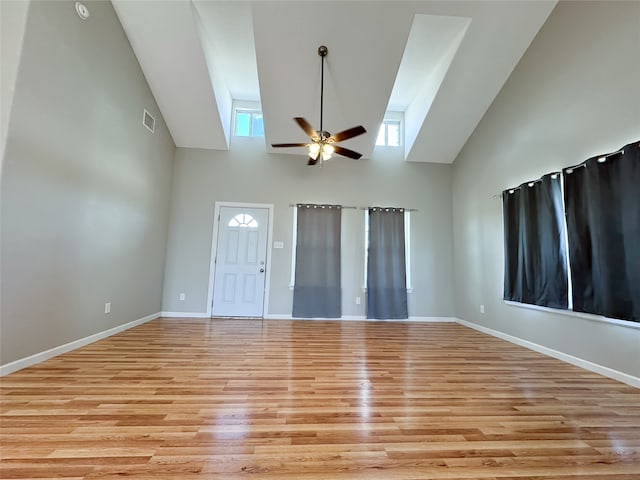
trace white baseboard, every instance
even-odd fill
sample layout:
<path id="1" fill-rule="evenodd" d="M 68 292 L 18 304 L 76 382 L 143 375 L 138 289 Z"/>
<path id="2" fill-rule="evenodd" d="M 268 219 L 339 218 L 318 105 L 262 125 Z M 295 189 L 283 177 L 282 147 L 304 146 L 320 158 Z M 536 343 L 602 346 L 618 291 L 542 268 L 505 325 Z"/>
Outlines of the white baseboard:
<path id="1" fill-rule="evenodd" d="M 271 320 L 310 320 L 333 321 L 372 321 L 391 322 L 395 321 L 400 322 L 442 322 L 455 323 L 457 319 L 454 317 L 431 317 L 413 316 L 408 319 L 368 319 L 364 316 L 358 315 L 344 315 L 339 318 L 308 318 L 294 317 L 290 314 L 265 314 L 263 318 Z M 170 318 L 211 318 L 211 315 L 204 312 L 177 312 L 163 311 L 159 313 L 161 317 Z"/>
<path id="2" fill-rule="evenodd" d="M 477 324 L 460 319 L 456 319 L 457 323 L 501 339 L 524 347 L 571 364 L 613 379 L 640 389 L 640 378 L 576 357 L 544 346 Z"/>
<path id="3" fill-rule="evenodd" d="M 155 313 L 136 320 L 112 328 L 68 343 L 0 366 L 0 376 L 4 376 L 22 369 L 36 364 L 51 358 L 87 345 L 134 327 L 155 319 L 160 317 L 160 313 Z"/>
<path id="4" fill-rule="evenodd" d="M 161 317 L 174 318 L 211 318 L 211 315 L 205 312 L 177 312 L 163 311 L 159 313 Z"/>
<path id="5" fill-rule="evenodd" d="M 409 321 L 417 322 L 438 323 L 456 323 L 457 319 L 454 317 L 409 317 Z"/>
<path id="6" fill-rule="evenodd" d="M 294 317 L 290 314 L 268 314 L 264 316 L 265 319 L 284 320 L 308 320 L 315 321 L 313 320 L 330 321 L 358 321 L 381 322 L 443 322 L 456 323 L 456 317 L 410 317 L 407 319 L 368 319 L 364 316 L 354 315 L 344 315 L 340 318 L 306 318 Z"/>

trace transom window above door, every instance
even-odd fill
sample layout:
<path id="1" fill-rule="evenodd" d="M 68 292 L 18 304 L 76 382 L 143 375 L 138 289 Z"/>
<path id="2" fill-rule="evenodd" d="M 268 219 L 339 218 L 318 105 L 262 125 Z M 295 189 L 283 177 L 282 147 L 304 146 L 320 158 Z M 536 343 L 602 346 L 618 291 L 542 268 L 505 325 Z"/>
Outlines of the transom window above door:
<path id="1" fill-rule="evenodd" d="M 231 218 L 228 224 L 229 227 L 241 227 L 254 228 L 258 228 L 258 222 L 254 218 L 254 217 L 249 214 L 245 213 L 240 213 Z"/>

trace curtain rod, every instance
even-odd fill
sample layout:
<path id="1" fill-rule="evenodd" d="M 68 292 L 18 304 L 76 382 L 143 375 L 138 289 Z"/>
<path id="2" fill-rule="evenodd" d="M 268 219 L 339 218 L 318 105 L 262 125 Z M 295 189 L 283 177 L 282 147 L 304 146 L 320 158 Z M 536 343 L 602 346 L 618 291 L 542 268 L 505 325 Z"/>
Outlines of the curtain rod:
<path id="1" fill-rule="evenodd" d="M 419 210 L 411 208 L 395 207 L 360 207 L 361 210 L 368 210 L 371 208 L 382 208 L 380 209 L 390 208 L 401 209 L 408 212 L 416 212 Z"/>
<path id="2" fill-rule="evenodd" d="M 575 169 L 586 166 L 586 163 L 593 158 L 597 158 L 598 163 L 604 163 L 608 157 L 619 154 L 624 154 L 624 151 L 627 146 L 625 146 L 613 152 L 606 154 L 602 155 L 598 155 L 591 157 L 576 165 L 568 167 L 566 167 L 563 169 L 567 174 L 571 174 Z M 639 148 L 640 147 L 640 143 L 638 143 Z"/>
<path id="3" fill-rule="evenodd" d="M 608 157 L 621 153 L 624 154 L 625 148 L 633 144 L 629 144 L 613 152 L 606 154 L 593 156 L 576 165 L 562 168 L 561 170 L 569 174 L 573 173 L 574 170 L 578 168 L 585 167 L 587 162 L 593 158 L 597 158 L 599 163 L 604 163 Z M 513 193 L 513 191 L 520 188 L 520 186 L 516 187 L 510 188 L 503 190 L 505 191 L 509 191 L 509 193 Z M 500 194 L 495 194 L 491 196 L 494 198 L 502 198 L 502 191 Z M 536 180 L 528 182 L 529 186 L 536 182 L 541 181 L 541 178 Z M 640 149 L 640 141 L 636 144 Z"/>
<path id="4" fill-rule="evenodd" d="M 343 209 L 356 209 L 359 207 L 353 206 L 349 206 L 337 205 L 339 206 Z M 289 204 L 289 207 L 297 207 L 298 204 Z"/>
<path id="5" fill-rule="evenodd" d="M 367 210 L 370 208 L 374 208 L 372 207 L 363 207 L 349 206 L 345 206 L 339 205 L 343 209 L 354 209 Z M 418 210 L 417 209 L 409 208 L 404 208 L 402 209 L 409 212 L 418 212 Z M 289 204 L 289 207 L 297 207 L 298 204 Z M 375 207 L 378 208 L 401 208 L 403 207 Z"/>
<path id="6" fill-rule="evenodd" d="M 515 187 L 505 189 L 499 194 L 495 194 L 491 196 L 494 198 L 502 198 L 502 193 L 507 190 L 510 194 L 519 189 L 525 184 L 529 186 L 529 187 L 533 187 L 536 183 L 542 182 L 543 178 L 548 175 L 554 179 L 561 173 L 559 172 L 553 172 L 544 175 L 537 179 L 522 183 L 522 184 Z"/>

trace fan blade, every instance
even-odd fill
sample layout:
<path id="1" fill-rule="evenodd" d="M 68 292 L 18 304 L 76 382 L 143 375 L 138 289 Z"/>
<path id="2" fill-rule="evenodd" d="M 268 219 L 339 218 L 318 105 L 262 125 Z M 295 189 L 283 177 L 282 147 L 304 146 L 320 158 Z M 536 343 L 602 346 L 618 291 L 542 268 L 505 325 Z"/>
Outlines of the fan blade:
<path id="1" fill-rule="evenodd" d="M 283 143 L 279 144 L 271 144 L 272 147 L 277 148 L 296 147 L 305 147 L 309 144 L 303 143 Z"/>
<path id="2" fill-rule="evenodd" d="M 309 157 L 307 165 L 310 166 L 316 165 L 318 161 L 319 157 L 315 159 L 314 159 L 311 157 Z"/>
<path id="3" fill-rule="evenodd" d="M 313 128 L 304 118 L 300 117 L 295 117 L 294 119 L 310 138 L 314 139 L 314 140 L 319 138 L 318 134 Z"/>
<path id="4" fill-rule="evenodd" d="M 336 143 L 349 139 L 362 134 L 366 133 L 366 129 L 362 126 L 358 126 L 351 128 L 335 134 L 328 138 Z"/>
<path id="5" fill-rule="evenodd" d="M 358 159 L 362 157 L 362 154 L 359 153 L 354 151 L 340 146 L 334 145 L 334 152 L 337 154 L 350 158 L 354 159 Z"/>

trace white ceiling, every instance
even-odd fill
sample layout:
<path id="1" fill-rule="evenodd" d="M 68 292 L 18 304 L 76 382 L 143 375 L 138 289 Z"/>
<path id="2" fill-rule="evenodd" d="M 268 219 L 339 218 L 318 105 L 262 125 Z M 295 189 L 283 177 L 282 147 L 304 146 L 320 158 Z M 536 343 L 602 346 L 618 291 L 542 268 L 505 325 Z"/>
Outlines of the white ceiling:
<path id="1" fill-rule="evenodd" d="M 551 1 L 301 1 L 111 0 L 177 146 L 228 150 L 233 101 L 260 101 L 265 123 L 265 149 L 272 152 L 271 143 L 304 142 L 308 139 L 291 118 L 302 116 L 319 130 L 321 59 L 316 52 L 320 45 L 327 45 L 324 85 L 324 129 L 334 133 L 356 125 L 364 125 L 368 133 L 347 141 L 342 145 L 371 157 L 378 129 L 387 110 L 404 112 L 405 160 L 421 162 L 452 163 L 557 2 Z M 281 153 L 304 155 L 304 149 L 277 149 Z"/>

